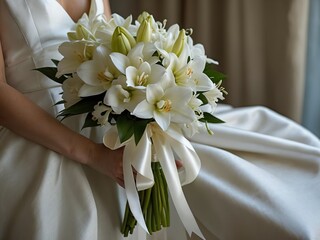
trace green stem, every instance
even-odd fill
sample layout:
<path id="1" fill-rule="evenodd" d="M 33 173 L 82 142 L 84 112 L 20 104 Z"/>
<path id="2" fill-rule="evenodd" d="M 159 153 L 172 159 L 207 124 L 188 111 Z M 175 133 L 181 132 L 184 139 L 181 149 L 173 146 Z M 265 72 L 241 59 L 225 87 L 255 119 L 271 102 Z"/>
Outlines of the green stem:
<path id="1" fill-rule="evenodd" d="M 142 208 L 143 214 L 145 217 L 146 219 L 146 215 L 149 205 L 150 199 L 152 188 L 151 188 L 144 190 L 145 192 L 144 196 L 145 194 L 143 205 L 143 210 Z"/>
<path id="2" fill-rule="evenodd" d="M 163 186 L 163 191 L 166 205 L 165 203 L 165 207 L 166 206 L 165 210 L 166 214 L 166 221 L 167 225 L 166 225 L 167 227 L 170 226 L 170 207 L 169 203 L 168 188 L 166 180 L 163 172 L 161 168 L 160 170 L 161 176 L 161 182 Z"/>
<path id="3" fill-rule="evenodd" d="M 146 220 L 147 227 L 149 231 L 149 232 L 151 235 L 153 231 L 152 230 L 152 214 L 153 216 L 152 211 L 152 204 L 149 204 L 147 214 L 147 222 Z"/>
<path id="4" fill-rule="evenodd" d="M 157 190 L 158 208 L 159 213 L 160 225 L 164 226 L 164 215 L 165 203 L 166 205 L 165 200 L 162 196 L 163 189 L 163 185 L 161 179 L 160 168 L 160 164 L 161 163 L 157 164 L 157 167 L 154 174 L 156 179 Z"/>
<path id="5" fill-rule="evenodd" d="M 161 229 L 161 223 L 160 219 L 161 219 L 159 208 L 160 204 L 158 200 L 158 193 L 159 189 L 158 188 L 158 184 L 156 182 L 158 179 L 155 177 L 155 183 L 153 187 L 152 196 L 152 201 L 154 214 L 155 222 L 155 227 L 156 231 L 160 229 Z"/>
<path id="6" fill-rule="evenodd" d="M 129 208 L 128 201 L 126 204 L 125 213 L 121 228 L 121 233 L 123 234 L 125 233 L 125 229 L 127 224 L 128 219 L 129 211 L 131 212 Z"/>

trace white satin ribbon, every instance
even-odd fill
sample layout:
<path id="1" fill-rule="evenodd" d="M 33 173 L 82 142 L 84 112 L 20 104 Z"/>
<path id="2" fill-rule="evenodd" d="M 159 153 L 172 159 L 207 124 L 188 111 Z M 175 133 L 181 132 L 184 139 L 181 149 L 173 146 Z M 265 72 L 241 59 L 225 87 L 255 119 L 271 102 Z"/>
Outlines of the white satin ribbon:
<path id="1" fill-rule="evenodd" d="M 201 162 L 190 142 L 184 137 L 179 128 L 173 125 L 165 132 L 155 123 L 149 123 L 138 145 L 136 145 L 133 137 L 123 143 L 120 143 L 116 127 L 109 128 L 104 137 L 104 144 L 111 149 L 116 149 L 124 146 L 123 165 L 125 189 L 129 205 L 132 212 L 137 221 L 144 230 L 148 232 L 142 212 L 137 190 L 143 190 L 153 186 L 154 180 L 151 165 L 152 158 L 151 154 L 152 144 L 156 158 L 161 164 L 174 205 L 182 222 L 190 236 L 193 232 L 203 239 L 205 239 L 200 230 L 186 200 L 181 186 L 192 182 L 197 176 L 200 170 Z M 180 178 L 175 164 L 174 151 L 183 162 L 183 170 L 180 171 Z M 136 182 L 133 176 L 132 168 L 133 166 L 137 172 Z"/>

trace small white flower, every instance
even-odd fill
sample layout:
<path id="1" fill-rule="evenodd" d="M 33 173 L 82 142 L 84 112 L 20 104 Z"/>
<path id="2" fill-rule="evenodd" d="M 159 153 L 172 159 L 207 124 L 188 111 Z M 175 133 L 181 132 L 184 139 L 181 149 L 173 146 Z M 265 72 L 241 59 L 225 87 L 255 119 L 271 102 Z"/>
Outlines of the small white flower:
<path id="1" fill-rule="evenodd" d="M 203 93 L 203 94 L 206 98 L 208 101 L 208 105 L 209 103 L 210 108 L 209 112 L 213 113 L 215 110 L 217 106 L 217 102 L 218 102 L 220 98 L 220 100 L 224 100 L 223 94 L 215 84 L 215 87 L 211 90 Z"/>
<path id="2" fill-rule="evenodd" d="M 190 108 L 194 111 L 198 119 L 202 118 L 203 117 L 203 113 L 200 107 L 203 103 L 199 98 L 198 100 L 198 95 L 193 95 L 190 100 L 188 104 Z"/>
<path id="3" fill-rule="evenodd" d="M 98 124 L 103 126 L 108 124 L 108 122 L 109 116 L 112 111 L 113 110 L 109 107 L 105 105 L 101 102 L 98 102 L 98 104 L 94 106 L 94 111 L 92 113 L 93 117 L 92 118 L 93 120 L 98 122 Z"/>
<path id="4" fill-rule="evenodd" d="M 62 98 L 65 101 L 64 106 L 65 104 L 65 108 L 67 108 L 81 100 L 81 99 L 78 94 L 81 87 L 82 87 L 84 83 L 76 74 L 75 76 L 67 78 L 63 83 L 62 86 L 63 93 Z"/>
<path id="5" fill-rule="evenodd" d="M 190 138 L 191 137 L 197 133 L 202 132 L 204 132 L 206 130 L 205 125 L 204 123 L 200 122 L 197 120 L 193 121 L 193 122 L 181 125 L 183 132 L 186 136 Z"/>

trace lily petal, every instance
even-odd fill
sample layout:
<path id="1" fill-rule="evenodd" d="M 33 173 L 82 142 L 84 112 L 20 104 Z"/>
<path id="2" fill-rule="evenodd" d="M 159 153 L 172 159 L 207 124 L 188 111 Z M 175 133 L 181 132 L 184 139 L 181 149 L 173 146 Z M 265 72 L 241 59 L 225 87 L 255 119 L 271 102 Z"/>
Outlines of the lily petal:
<path id="1" fill-rule="evenodd" d="M 126 70 L 126 68 L 130 65 L 129 60 L 127 56 L 123 54 L 115 52 L 114 52 L 110 54 L 110 57 L 113 63 L 118 70 L 123 74 L 125 74 Z"/>
<path id="2" fill-rule="evenodd" d="M 138 75 L 138 69 L 134 68 L 136 67 L 129 66 L 126 70 L 126 74 L 127 80 L 126 79 L 127 86 L 134 87 L 135 87 L 136 83 L 135 85 L 135 80 Z"/>
<path id="3" fill-rule="evenodd" d="M 101 85 L 99 81 L 97 75 L 98 77 L 99 72 L 103 71 L 104 69 L 99 66 L 95 60 L 91 60 L 81 64 L 78 68 L 77 71 L 78 76 L 86 83 L 89 85 L 96 86 L 97 86 Z"/>
<path id="4" fill-rule="evenodd" d="M 166 112 L 154 111 L 154 118 L 155 120 L 164 131 L 168 129 L 169 125 L 170 125 L 171 115 L 169 112 Z"/>
<path id="5" fill-rule="evenodd" d="M 183 107 L 176 108 L 172 111 L 171 112 L 171 117 L 173 122 L 180 123 L 190 123 L 196 120 L 197 119 L 195 114 L 193 110 L 189 107 L 185 106 L 181 106 Z"/>
<path id="6" fill-rule="evenodd" d="M 79 96 L 82 97 L 86 97 L 100 94 L 104 92 L 106 90 L 101 86 L 93 86 L 85 84 L 79 89 Z"/>
<path id="7" fill-rule="evenodd" d="M 147 103 L 153 104 L 164 95 L 164 92 L 160 85 L 156 84 L 151 84 L 147 86 L 146 95 L 146 100 L 149 102 Z"/>
<path id="8" fill-rule="evenodd" d="M 149 104 L 146 100 L 144 100 L 137 105 L 132 114 L 140 118 L 147 119 L 151 118 L 153 117 L 153 113 L 155 109 L 154 105 L 153 104 Z"/>
<path id="9" fill-rule="evenodd" d="M 207 91 L 211 90 L 214 86 L 213 82 L 212 81 L 206 74 L 198 72 L 195 72 L 192 76 L 192 80 L 194 81 L 194 85 L 195 91 Z"/>

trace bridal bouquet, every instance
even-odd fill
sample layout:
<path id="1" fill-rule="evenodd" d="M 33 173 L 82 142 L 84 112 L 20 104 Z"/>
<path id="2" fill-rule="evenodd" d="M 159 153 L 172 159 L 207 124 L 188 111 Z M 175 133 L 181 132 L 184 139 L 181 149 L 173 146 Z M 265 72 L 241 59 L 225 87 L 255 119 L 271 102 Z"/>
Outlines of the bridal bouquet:
<path id="1" fill-rule="evenodd" d="M 166 22 L 155 21 L 154 17 L 144 11 L 133 23 L 131 15 L 125 19 L 114 13 L 109 21 L 102 16 L 94 17 L 84 15 L 76 25 L 74 31 L 68 33 L 68 40 L 60 45 L 59 50 L 63 57 L 61 61 L 53 60 L 56 66 L 37 69 L 52 79 L 62 84 L 62 102 L 65 107 L 58 115 L 63 118 L 79 114 L 87 114 L 83 127 L 105 126 L 103 143 L 113 149 L 124 146 L 123 166 L 126 196 L 128 200 L 121 228 L 122 233 L 126 236 L 133 231 L 137 222 L 150 234 L 170 225 L 168 194 L 170 194 L 177 211 L 189 234 L 193 232 L 202 236 L 200 231 L 183 194 L 181 186 L 192 182 L 196 177 L 200 168 L 200 161 L 190 142 L 186 138 L 203 129 L 211 133 L 207 123 L 218 123 L 223 122 L 213 115 L 218 100 L 223 98 L 224 90 L 220 85 L 224 76 L 210 67 L 217 63 L 205 55 L 204 47 L 200 44 L 194 44 L 191 36 L 192 30 L 182 29 L 176 24 L 166 28 Z M 175 162 L 175 156 L 183 162 L 183 166 L 178 172 Z M 136 172 L 136 178 L 133 174 L 132 167 Z"/>

